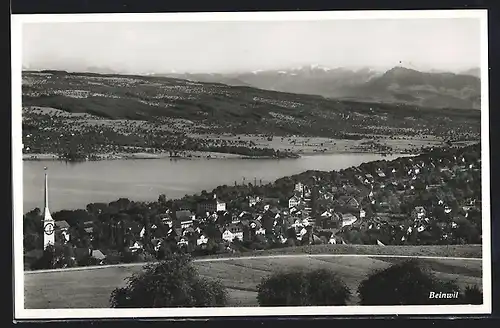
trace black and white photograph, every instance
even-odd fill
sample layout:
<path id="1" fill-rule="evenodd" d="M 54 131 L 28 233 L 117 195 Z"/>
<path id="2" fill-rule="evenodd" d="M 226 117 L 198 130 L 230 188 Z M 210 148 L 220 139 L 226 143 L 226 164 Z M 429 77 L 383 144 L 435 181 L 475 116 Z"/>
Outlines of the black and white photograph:
<path id="1" fill-rule="evenodd" d="M 19 319 L 42 319 L 154 317 L 163 318 L 223 316 L 491 314 L 490 194 L 488 104 L 488 42 L 486 9 L 484 10 L 362 11 L 129 14 L 12 15 L 12 120 L 15 294 L 15 316 Z"/>

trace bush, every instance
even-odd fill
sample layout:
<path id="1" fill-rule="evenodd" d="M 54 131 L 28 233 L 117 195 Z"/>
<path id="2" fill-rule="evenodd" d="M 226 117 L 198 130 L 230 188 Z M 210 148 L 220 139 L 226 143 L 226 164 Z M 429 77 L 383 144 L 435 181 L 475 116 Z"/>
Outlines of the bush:
<path id="1" fill-rule="evenodd" d="M 261 306 L 315 306 L 338 305 L 346 305 L 351 293 L 348 288 L 335 273 L 324 269 L 319 269 L 311 271 L 302 271 L 298 270 L 274 274 L 269 277 L 264 278 L 258 286 L 258 301 Z"/>
<path id="2" fill-rule="evenodd" d="M 481 290 L 480 290 L 478 286 L 474 285 L 475 286 L 467 286 L 464 291 L 462 295 L 462 304 L 475 304 L 475 305 L 479 304 L 483 304 L 483 294 Z"/>
<path id="3" fill-rule="evenodd" d="M 117 308 L 129 307 L 136 308 L 169 307 L 212 306 L 224 306 L 227 302 L 227 294 L 225 288 L 217 281 L 213 281 L 199 277 L 197 272 L 191 262 L 191 258 L 187 255 L 181 254 L 171 254 L 159 263 L 145 265 L 143 271 L 128 278 L 127 279 L 128 283 L 126 287 L 115 289 L 112 293 L 110 299 L 111 306 Z"/>
<path id="4" fill-rule="evenodd" d="M 456 304 L 460 303 L 460 298 L 430 298 L 431 292 L 438 293 L 447 293 L 461 292 L 455 282 L 451 281 L 442 282 L 435 278 L 431 272 L 419 264 L 418 260 L 410 260 L 401 263 L 392 265 L 388 268 L 376 272 L 360 283 L 358 290 L 361 305 L 415 305 L 438 304 Z"/>
<path id="5" fill-rule="evenodd" d="M 45 269 L 52 269 L 74 267 L 77 265 L 76 261 L 73 256 L 74 255 L 72 249 L 71 245 L 65 245 L 56 243 L 47 246 L 43 251 L 42 256 L 35 261 L 32 265 L 32 269 L 36 270 Z"/>

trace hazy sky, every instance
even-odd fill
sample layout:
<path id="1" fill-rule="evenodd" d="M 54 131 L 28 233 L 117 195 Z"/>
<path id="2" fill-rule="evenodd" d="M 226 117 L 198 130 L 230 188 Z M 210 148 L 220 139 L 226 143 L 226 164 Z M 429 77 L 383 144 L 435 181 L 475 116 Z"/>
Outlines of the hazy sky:
<path id="1" fill-rule="evenodd" d="M 459 70 L 480 66 L 480 30 L 479 19 L 467 18 L 441 19 L 347 20 L 271 22 L 145 22 L 71 23 L 28 23 L 23 25 L 23 65 L 32 69 L 46 68 L 76 70 L 89 66 L 108 67 L 119 71 L 140 72 L 221 72 L 284 68 L 303 65 L 316 64 L 331 67 L 359 67 L 365 66 L 392 67 L 398 65 L 420 69 Z"/>

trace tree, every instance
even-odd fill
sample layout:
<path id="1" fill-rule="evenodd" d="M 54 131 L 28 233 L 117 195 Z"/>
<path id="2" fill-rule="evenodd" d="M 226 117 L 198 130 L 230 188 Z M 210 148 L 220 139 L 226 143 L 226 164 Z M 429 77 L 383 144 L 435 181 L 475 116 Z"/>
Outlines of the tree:
<path id="1" fill-rule="evenodd" d="M 458 217 L 454 220 L 457 225 L 454 234 L 457 239 L 463 241 L 464 244 L 480 244 L 481 242 L 479 236 L 479 232 L 475 225 L 470 222 L 467 218 L 463 217 Z"/>
<path id="2" fill-rule="evenodd" d="M 459 287 L 454 282 L 450 281 L 443 282 L 436 279 L 432 273 L 425 268 L 416 260 L 403 261 L 405 262 L 395 264 L 385 269 L 376 272 L 360 283 L 358 290 L 361 305 L 415 305 L 438 304 L 457 304 L 458 299 L 442 299 L 430 298 L 431 292 L 437 293 L 441 292 L 446 293 L 451 293 L 459 291 Z"/>
<path id="3" fill-rule="evenodd" d="M 43 254 L 33 265 L 33 269 L 37 270 L 42 269 L 51 269 L 60 268 L 73 267 L 77 265 L 74 255 L 72 246 L 68 245 L 62 245 L 58 243 L 51 245 L 53 244 L 48 245 L 43 252 Z"/>
<path id="4" fill-rule="evenodd" d="M 293 270 L 295 271 L 276 273 L 263 279 L 261 283 L 257 286 L 258 290 L 257 300 L 261 306 L 310 306 L 333 305 L 346 305 L 351 293 L 349 289 L 339 277 L 334 272 L 324 269 L 316 269 L 318 270 L 307 271 Z"/>
<path id="5" fill-rule="evenodd" d="M 460 303 L 469 304 L 482 304 L 483 302 L 483 295 L 482 291 L 478 288 L 479 287 L 475 285 L 473 286 L 467 286 L 462 294 L 462 302 Z"/>
<path id="6" fill-rule="evenodd" d="M 220 282 L 201 278 L 192 264 L 190 256 L 183 254 L 169 254 L 166 259 L 158 263 L 144 266 L 143 271 L 133 275 L 127 279 L 128 283 L 126 287 L 115 289 L 112 293 L 110 299 L 111 306 L 117 308 L 130 307 L 134 308 L 171 307 L 214 306 L 224 306 L 227 302 L 227 294 L 225 289 Z"/>
<path id="7" fill-rule="evenodd" d="M 165 194 L 161 194 L 160 196 L 159 194 L 158 203 L 161 205 L 165 205 L 167 201 L 166 195 Z"/>

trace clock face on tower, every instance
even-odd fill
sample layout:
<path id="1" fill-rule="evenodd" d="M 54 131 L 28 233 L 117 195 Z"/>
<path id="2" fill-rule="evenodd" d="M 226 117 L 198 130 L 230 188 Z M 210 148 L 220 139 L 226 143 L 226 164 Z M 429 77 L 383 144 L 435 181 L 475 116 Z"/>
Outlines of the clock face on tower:
<path id="1" fill-rule="evenodd" d="M 54 230 L 54 225 L 51 223 L 47 223 L 44 228 L 45 233 L 48 235 L 49 235 L 53 234 Z"/>

